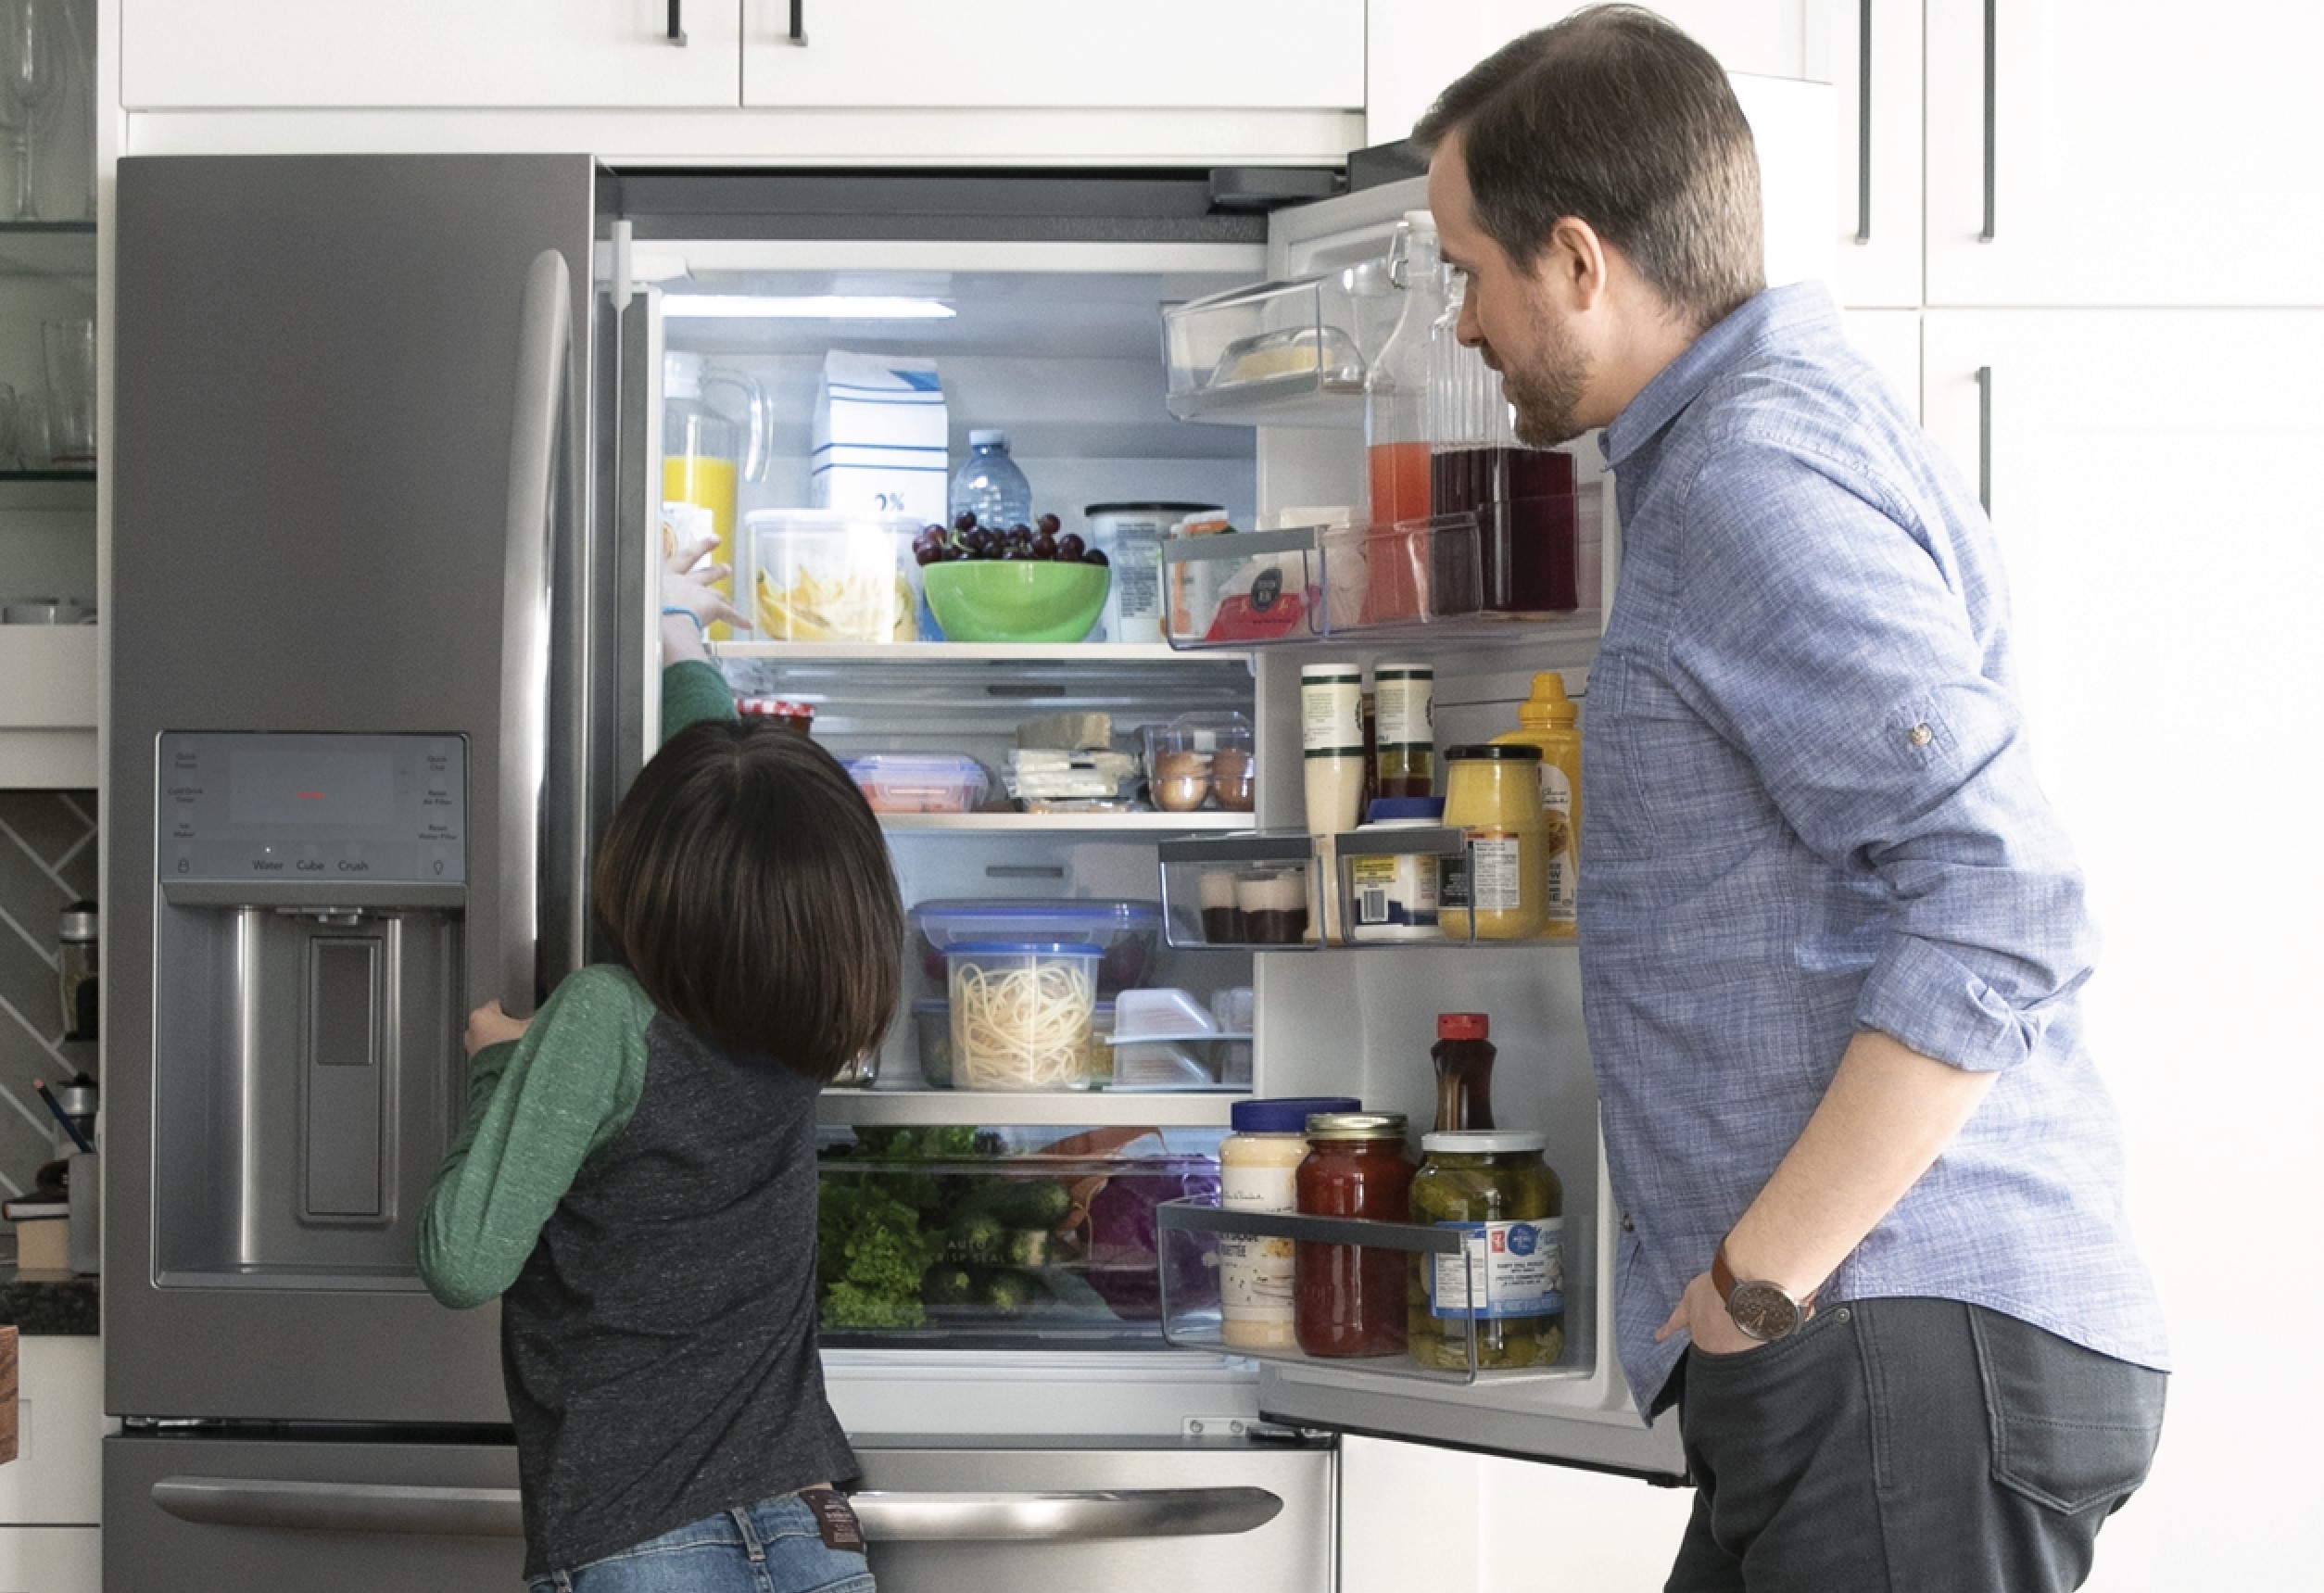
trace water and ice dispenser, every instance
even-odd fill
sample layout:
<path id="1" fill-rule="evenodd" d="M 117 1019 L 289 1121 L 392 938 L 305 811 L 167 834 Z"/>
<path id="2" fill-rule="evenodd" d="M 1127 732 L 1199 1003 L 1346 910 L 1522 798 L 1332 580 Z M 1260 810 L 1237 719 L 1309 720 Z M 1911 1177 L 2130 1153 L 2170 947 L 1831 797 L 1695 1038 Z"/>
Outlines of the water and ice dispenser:
<path id="1" fill-rule="evenodd" d="M 155 1054 L 156 1271 L 161 1284 L 416 1289 L 412 1248 L 420 1204 L 464 1104 L 462 930 L 467 894 L 466 747 L 460 736 L 166 732 L 158 748 Z"/>

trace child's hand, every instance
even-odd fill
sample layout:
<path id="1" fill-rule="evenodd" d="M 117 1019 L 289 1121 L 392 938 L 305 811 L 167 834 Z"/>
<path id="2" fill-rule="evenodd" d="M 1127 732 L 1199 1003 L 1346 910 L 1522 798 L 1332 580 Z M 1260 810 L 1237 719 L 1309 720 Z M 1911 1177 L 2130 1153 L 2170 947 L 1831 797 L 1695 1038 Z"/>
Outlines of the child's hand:
<path id="1" fill-rule="evenodd" d="M 510 1017 L 497 999 L 474 1009 L 469 1016 L 463 1035 L 465 1053 L 472 1058 L 481 1050 L 490 1045 L 521 1038 L 529 1028 L 530 1018 L 520 1019 Z"/>
<path id="2" fill-rule="evenodd" d="M 705 626 L 721 621 L 739 626 L 748 623 L 725 594 L 717 590 L 713 583 L 729 576 L 731 568 L 723 563 L 704 562 L 716 546 L 715 537 L 702 538 L 671 552 L 664 560 L 662 590 L 662 603 L 688 609 Z"/>

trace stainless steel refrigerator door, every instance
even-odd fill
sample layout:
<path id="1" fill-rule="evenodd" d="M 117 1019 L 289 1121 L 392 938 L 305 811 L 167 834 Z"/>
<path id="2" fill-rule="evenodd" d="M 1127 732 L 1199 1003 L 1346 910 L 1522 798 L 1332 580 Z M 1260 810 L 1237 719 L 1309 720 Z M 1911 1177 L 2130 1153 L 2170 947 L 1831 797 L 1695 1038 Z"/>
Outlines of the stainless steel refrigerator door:
<path id="1" fill-rule="evenodd" d="M 1026 1593 L 1026 1589 L 1242 1587 L 1279 1593 L 1329 1593 L 1334 1585 L 1333 1450 L 1324 1447 L 1183 1442 L 1139 1448 L 935 1447 L 866 1448 L 856 1506 L 882 1593 Z M 234 1439 L 126 1435 L 106 1440 L 106 1573 L 107 1587 L 235 1593 L 254 1588 L 327 1587 L 338 1593 L 438 1593 L 442 1588 L 516 1587 L 524 1553 L 513 1449 L 501 1446 Z"/>
<path id="2" fill-rule="evenodd" d="M 167 1283 L 156 1251 L 155 1001 L 157 744 L 166 729 L 420 733 L 465 739 L 470 816 L 461 976 L 443 1022 L 493 996 L 529 1002 L 534 877 L 544 843 L 537 795 L 548 774 L 549 573 L 587 565 L 546 540 L 553 522 L 572 545 L 593 521 L 579 445 L 589 434 L 595 167 L 580 157 L 132 158 L 119 168 L 114 434 L 108 445 L 114 567 L 108 757 L 107 1410 L 133 1415 L 439 1422 L 505 1421 L 491 1312 L 444 1312 L 409 1277 L 355 1290 Z M 459 1066 L 406 1085 L 435 1096 L 447 1132 L 464 1088 Z"/>

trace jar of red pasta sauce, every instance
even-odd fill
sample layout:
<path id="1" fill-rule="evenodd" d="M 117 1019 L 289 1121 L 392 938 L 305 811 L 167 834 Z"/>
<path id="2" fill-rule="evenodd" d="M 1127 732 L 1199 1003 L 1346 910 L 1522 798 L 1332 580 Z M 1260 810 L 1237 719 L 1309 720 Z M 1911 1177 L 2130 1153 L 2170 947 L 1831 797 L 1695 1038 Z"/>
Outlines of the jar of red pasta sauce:
<path id="1" fill-rule="evenodd" d="M 1295 1334 L 1300 1350 L 1316 1358 L 1397 1355 L 1406 1351 L 1408 1255 L 1397 1249 L 1300 1241 L 1295 1255 Z M 1408 1191 L 1416 1169 L 1406 1144 L 1407 1121 L 1401 1113 L 1329 1113 L 1310 1116 L 1306 1125 L 1309 1149 L 1295 1172 L 1297 1210 L 1305 1214 L 1397 1222 L 1408 1220 Z"/>

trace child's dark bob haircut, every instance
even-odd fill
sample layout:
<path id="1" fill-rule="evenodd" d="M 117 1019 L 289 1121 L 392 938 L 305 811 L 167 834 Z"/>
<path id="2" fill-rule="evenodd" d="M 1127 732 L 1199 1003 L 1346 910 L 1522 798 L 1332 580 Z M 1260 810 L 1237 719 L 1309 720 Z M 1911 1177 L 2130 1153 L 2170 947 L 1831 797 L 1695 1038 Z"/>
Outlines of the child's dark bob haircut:
<path id="1" fill-rule="evenodd" d="M 643 990 L 658 1008 L 737 1057 L 770 1056 L 799 1073 L 824 1081 L 879 1044 L 899 1005 L 903 921 L 897 887 L 878 824 L 855 784 L 834 758 L 807 736 L 781 726 L 746 721 L 697 722 L 672 737 L 647 765 L 616 809 L 598 852 L 593 878 L 597 912 Z"/>

